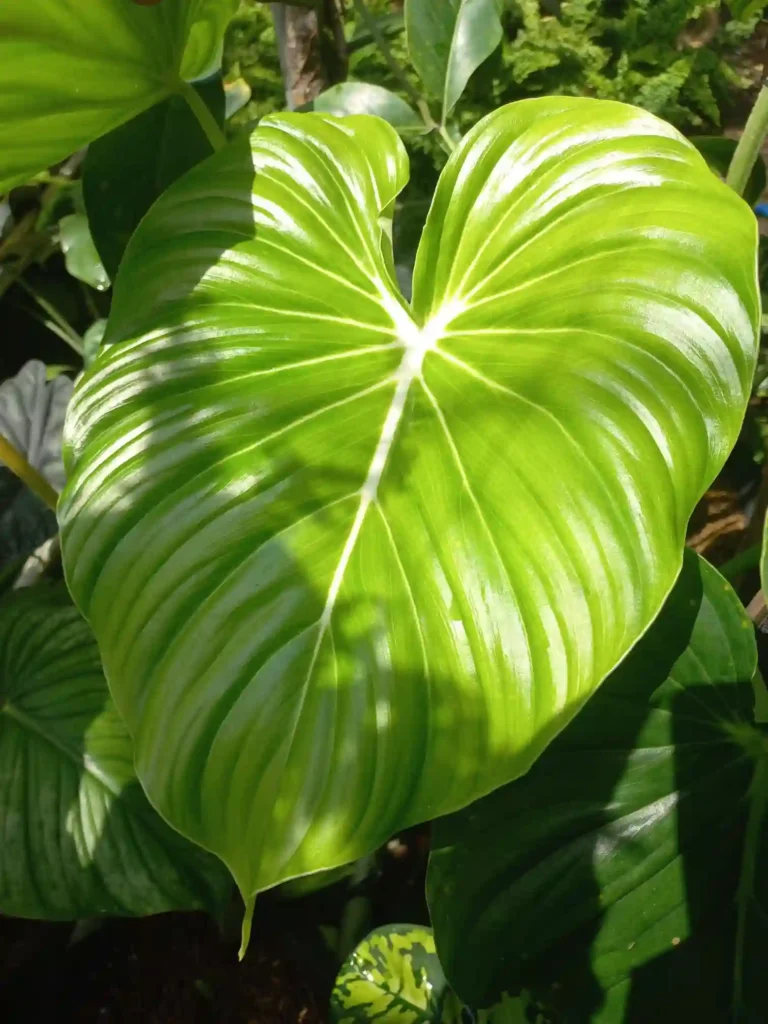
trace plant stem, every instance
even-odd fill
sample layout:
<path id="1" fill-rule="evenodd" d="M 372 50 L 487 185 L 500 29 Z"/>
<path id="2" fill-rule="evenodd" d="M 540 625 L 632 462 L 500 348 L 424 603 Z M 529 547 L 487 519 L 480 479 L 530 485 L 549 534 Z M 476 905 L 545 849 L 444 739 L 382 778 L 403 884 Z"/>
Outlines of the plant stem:
<path id="1" fill-rule="evenodd" d="M 444 125 L 436 122 L 425 100 L 411 82 L 402 66 L 393 54 L 386 36 L 381 30 L 376 20 L 371 14 L 364 0 L 353 0 L 354 7 L 371 35 L 393 74 L 415 106 L 429 132 L 434 132 L 441 146 L 449 156 L 457 146 L 446 130 Z"/>
<path id="2" fill-rule="evenodd" d="M 753 622 L 757 628 L 762 628 L 768 616 L 768 608 L 762 590 L 759 590 L 748 604 L 745 610 L 747 615 Z"/>
<path id="3" fill-rule="evenodd" d="M 449 155 L 455 150 L 456 144 L 447 131 L 444 125 L 441 124 L 437 126 L 437 132 L 440 143 Z"/>
<path id="4" fill-rule="evenodd" d="M 725 579 L 731 581 L 738 576 L 743 573 L 759 566 L 762 545 L 758 543 L 737 554 L 718 567 L 718 570 Z"/>
<path id="5" fill-rule="evenodd" d="M 27 283 L 23 277 L 18 277 L 17 283 L 44 311 L 51 318 L 51 322 L 43 321 L 47 327 L 55 333 L 78 354 L 82 357 L 84 353 L 84 342 L 82 338 L 56 308 Z"/>
<path id="6" fill-rule="evenodd" d="M 34 493 L 50 508 L 55 512 L 58 499 L 58 494 L 45 478 L 32 467 L 24 457 L 7 439 L 0 435 L 0 460 Z"/>
<path id="7" fill-rule="evenodd" d="M 751 172 L 759 155 L 760 149 L 768 132 L 768 85 L 764 84 L 752 109 L 729 166 L 725 182 L 741 196 L 743 193 Z"/>
<path id="8" fill-rule="evenodd" d="M 208 107 L 198 93 L 190 83 L 181 80 L 180 85 L 180 93 L 187 102 L 198 121 L 214 151 L 220 150 L 226 143 L 226 138 Z"/>
<path id="9" fill-rule="evenodd" d="M 394 56 L 385 35 L 381 30 L 375 19 L 369 10 L 364 0 L 353 0 L 354 7 L 371 35 L 394 76 L 395 76 L 414 103 L 418 104 L 424 101 L 407 76 L 404 69 Z M 435 126 L 430 114 L 429 119 L 429 127 Z"/>

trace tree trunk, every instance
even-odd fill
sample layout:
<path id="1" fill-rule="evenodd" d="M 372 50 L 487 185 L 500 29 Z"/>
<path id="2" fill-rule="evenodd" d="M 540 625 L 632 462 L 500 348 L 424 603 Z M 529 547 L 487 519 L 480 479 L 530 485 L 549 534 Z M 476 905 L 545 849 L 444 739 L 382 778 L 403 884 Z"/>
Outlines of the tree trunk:
<path id="1" fill-rule="evenodd" d="M 270 4 L 275 25 L 280 62 L 285 86 L 286 104 L 289 110 L 293 110 L 309 102 L 325 89 L 345 79 L 347 71 L 346 45 L 337 0 L 318 0 L 314 6 L 300 6 L 278 3 Z"/>

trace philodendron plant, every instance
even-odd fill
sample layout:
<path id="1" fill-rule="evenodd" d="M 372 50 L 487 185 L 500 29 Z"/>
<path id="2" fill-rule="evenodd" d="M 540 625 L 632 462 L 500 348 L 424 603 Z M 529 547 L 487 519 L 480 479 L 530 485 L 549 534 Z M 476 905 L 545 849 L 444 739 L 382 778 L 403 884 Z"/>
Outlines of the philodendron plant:
<path id="1" fill-rule="evenodd" d="M 457 810 L 525 772 L 653 622 L 679 573 L 687 519 L 736 439 L 753 375 L 758 317 L 754 216 L 675 130 L 640 110 L 609 102 L 554 98 L 521 102 L 491 113 L 463 140 L 442 173 L 418 252 L 410 307 L 394 287 L 389 239 L 392 204 L 407 180 L 407 156 L 393 129 L 375 118 L 293 114 L 266 118 L 249 140 L 233 143 L 185 175 L 157 202 L 132 238 L 117 278 L 112 312 L 100 354 L 75 391 L 66 425 L 65 460 L 70 480 L 58 506 L 67 583 L 95 632 L 113 695 L 135 741 L 137 772 L 153 803 L 178 830 L 225 860 L 248 903 L 263 888 L 364 855 L 399 828 Z"/>
<path id="2" fill-rule="evenodd" d="M 106 332 L 68 407 L 64 435 L 65 486 L 57 506 L 66 583 L 86 625 L 57 590 L 55 600 L 89 652 L 81 672 L 68 656 L 51 675 L 52 693 L 71 693 L 87 677 L 89 710 L 102 706 L 120 752 L 117 776 L 99 757 L 103 717 L 61 736 L 47 719 L 44 731 L 76 790 L 96 766 L 112 807 L 128 785 L 166 871 L 170 847 L 178 870 L 152 906 L 197 905 L 220 887 L 213 862 L 177 834 L 218 856 L 231 871 L 246 902 L 245 943 L 256 893 L 292 878 L 336 867 L 369 853 L 404 827 L 439 817 L 429 887 L 438 953 L 457 996 L 450 1012 L 502 1004 L 506 1020 L 520 1020 L 522 991 L 542 1015 L 565 1012 L 564 1020 L 622 1020 L 627 1000 L 598 1017 L 596 992 L 612 991 L 663 948 L 695 949 L 699 917 L 684 917 L 686 857 L 670 838 L 683 828 L 680 809 L 739 804 L 739 835 L 716 866 L 740 864 L 729 877 L 728 991 L 738 1019 L 758 1020 L 747 945 L 762 926 L 757 858 L 766 803 L 764 737 L 752 711 L 753 637 L 724 580 L 683 554 L 688 517 L 737 439 L 753 379 L 760 317 L 754 214 L 676 130 L 642 110 L 613 102 L 553 97 L 524 101 L 493 111 L 460 141 L 441 174 L 416 257 L 411 302 L 397 290 L 391 241 L 395 201 L 409 178 L 407 152 L 391 125 L 375 117 L 295 113 L 265 117 L 251 135 L 224 144 L 210 85 L 194 81 L 216 66 L 229 0 L 92 1 L 72 18 L 74 0 L 6 0 L 0 7 L 0 189 L 11 186 L 107 131 L 86 160 L 84 195 L 91 230 L 115 289 Z M 40 679 L 20 658 L 50 623 L 33 612 L 39 587 L 4 597 L 22 641 L 2 626 L 0 757 L 21 698 L 40 712 Z M 138 145 L 159 103 L 185 138 L 194 113 L 194 159 L 163 163 L 119 215 L 98 196 L 119 192 L 121 139 Z M 428 72 L 442 98 L 441 130 L 470 72 L 496 44 L 496 21 L 461 65 L 469 8 L 453 2 L 442 54 L 457 67 Z M 603 918 L 612 941 L 638 951 L 596 963 L 588 998 L 551 966 L 573 940 L 588 945 Z M 16 87 L 42 26 L 57 35 L 56 57 L 28 93 Z M 710 801 L 676 765 L 690 747 L 722 787 Z M 649 904 L 665 911 L 651 941 L 631 931 Z M 438 17 L 441 5 L 410 0 L 406 23 L 418 49 L 418 6 Z M 67 861 L 92 868 L 102 828 Z M 554 917 L 530 940 L 542 890 Z M 56 829 L 34 834 L 52 845 L 71 820 L 59 812 Z M 666 868 L 641 836 L 644 827 L 669 855 Z M 81 79 L 57 83 L 82 54 Z M 0 456 L 25 458 L 0 436 Z M 571 862 L 581 881 L 593 890 L 568 887 Z M 103 690 L 91 627 L 111 693 Z M 29 745 L 40 721 L 26 711 Z"/>

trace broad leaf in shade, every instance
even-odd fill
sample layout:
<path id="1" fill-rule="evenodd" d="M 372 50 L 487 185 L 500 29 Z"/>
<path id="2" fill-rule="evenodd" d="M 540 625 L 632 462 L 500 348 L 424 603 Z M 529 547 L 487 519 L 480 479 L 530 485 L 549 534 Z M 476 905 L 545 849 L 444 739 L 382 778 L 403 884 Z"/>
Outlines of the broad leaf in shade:
<path id="1" fill-rule="evenodd" d="M 138 773 L 155 806 L 182 832 L 224 858 L 246 897 L 277 882 L 350 861 L 373 850 L 398 829 L 457 809 L 525 772 L 655 619 L 679 572 L 687 520 L 738 434 L 753 375 L 757 318 L 754 215 L 676 131 L 645 112 L 619 103 L 546 98 L 501 108 L 467 135 L 443 171 L 417 256 L 411 308 L 393 285 L 388 217 L 407 176 L 406 154 L 393 128 L 377 118 L 290 114 L 266 118 L 251 138 L 230 145 L 184 176 L 152 207 L 127 248 L 102 349 L 74 392 L 64 444 L 70 480 L 58 506 L 66 571 L 74 598 L 94 628 L 113 694 L 135 740 Z"/>
<path id="2" fill-rule="evenodd" d="M 215 71 L 219 62 L 223 32 L 237 5 L 237 0 L 164 0 L 153 7 L 121 0 L 4 0 L 0 4 L 0 194 L 68 156 L 74 151 L 184 88 L 184 84 Z"/>
<path id="3" fill-rule="evenodd" d="M 447 118 L 463 92 L 471 75 L 491 54 L 502 41 L 501 15 L 504 0 L 406 0 L 405 17 L 408 50 L 413 64 L 429 92 L 441 99 L 443 122 Z"/>
<path id="4" fill-rule="evenodd" d="M 17 916 L 64 919 L 101 914 L 135 915 L 214 906 L 226 897 L 231 882 L 221 864 L 172 830 L 150 806 L 135 778 L 131 740 L 109 697 L 94 637 L 75 609 L 63 585 L 41 584 L 6 596 L 0 604 L 0 835 L 0 913 Z"/>
<path id="5" fill-rule="evenodd" d="M 155 200 L 180 176 L 213 152 L 212 146 L 185 98 L 172 95 L 89 145 L 83 172 L 83 197 L 94 242 L 109 275 L 114 278 L 126 246 L 141 219 Z M 218 124 L 223 126 L 225 99 L 220 76 L 194 87 Z"/>
<path id="6" fill-rule="evenodd" d="M 752 679 L 757 662 L 752 625 L 728 584 L 703 560 L 688 552 L 680 578 L 656 622 L 623 663 L 526 776 L 455 815 L 434 823 L 427 892 L 441 963 L 461 998 L 485 1006 L 503 989 L 530 988 L 556 1022 L 753 1022 L 765 1020 L 768 986 L 763 960 L 768 937 L 768 734 L 754 723 Z"/>
<path id="7" fill-rule="evenodd" d="M 340 116 L 359 114 L 369 114 L 377 116 L 388 122 L 404 137 L 423 134 L 427 131 L 425 123 L 419 115 L 408 103 L 395 93 L 383 87 L 366 83 L 348 81 L 331 87 L 318 95 L 309 106 L 314 111 Z"/>
<path id="8" fill-rule="evenodd" d="M 65 412 L 72 393 L 72 382 L 63 374 L 48 382 L 45 363 L 32 359 L 16 375 L 0 384 L 0 433 L 58 492 L 63 486 L 65 477 L 61 449 Z M 57 531 L 55 514 L 6 467 L 0 463 L 0 568 L 19 562 Z"/>

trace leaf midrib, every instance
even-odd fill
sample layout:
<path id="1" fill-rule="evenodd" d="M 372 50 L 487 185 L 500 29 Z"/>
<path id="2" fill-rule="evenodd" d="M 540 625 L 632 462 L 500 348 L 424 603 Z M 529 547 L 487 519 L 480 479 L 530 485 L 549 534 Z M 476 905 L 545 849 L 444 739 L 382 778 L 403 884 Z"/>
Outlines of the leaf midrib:
<path id="1" fill-rule="evenodd" d="M 108 791 L 116 798 L 120 797 L 122 790 L 103 773 L 95 770 L 94 766 L 83 752 L 78 751 L 64 741 L 54 732 L 47 730 L 34 718 L 10 702 L 0 705 L 0 715 L 4 714 L 18 725 L 21 729 L 38 737 L 61 753 L 72 763 L 91 777 Z"/>

